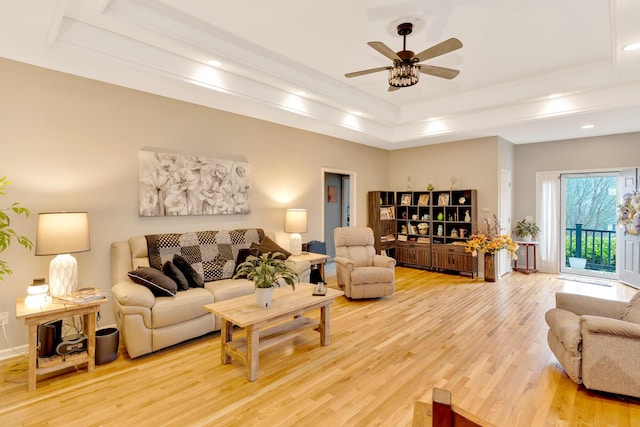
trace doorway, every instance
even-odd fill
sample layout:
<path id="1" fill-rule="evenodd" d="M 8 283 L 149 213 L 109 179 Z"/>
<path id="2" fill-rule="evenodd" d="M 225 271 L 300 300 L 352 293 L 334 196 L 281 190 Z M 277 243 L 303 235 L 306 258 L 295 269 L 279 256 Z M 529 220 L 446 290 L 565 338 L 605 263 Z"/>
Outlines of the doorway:
<path id="1" fill-rule="evenodd" d="M 355 213 L 354 193 L 355 193 L 355 172 L 346 171 L 323 169 L 323 230 L 324 240 L 326 244 L 327 254 L 332 260 L 335 256 L 335 247 L 333 235 L 333 231 L 337 227 L 349 226 L 354 225 L 353 220 Z"/>
<path id="2" fill-rule="evenodd" d="M 561 219 L 560 242 L 560 272 L 602 278 L 617 279 L 616 258 L 616 207 L 618 198 L 617 189 L 618 172 L 598 172 L 596 173 L 581 173 L 561 174 Z"/>

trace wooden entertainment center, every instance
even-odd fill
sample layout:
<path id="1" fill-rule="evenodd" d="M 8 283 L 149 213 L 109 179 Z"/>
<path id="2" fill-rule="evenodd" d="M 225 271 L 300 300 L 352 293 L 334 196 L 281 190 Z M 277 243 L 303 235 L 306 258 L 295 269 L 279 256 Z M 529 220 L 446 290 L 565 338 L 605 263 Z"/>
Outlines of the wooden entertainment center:
<path id="1" fill-rule="evenodd" d="M 477 258 L 466 252 L 462 243 L 469 239 L 470 235 L 477 230 L 477 190 L 472 189 L 417 191 L 373 191 L 368 193 L 368 225 L 374 231 L 376 251 L 380 254 L 383 250 L 390 256 L 394 257 L 399 264 L 422 268 L 470 273 L 473 278 L 478 272 Z"/>

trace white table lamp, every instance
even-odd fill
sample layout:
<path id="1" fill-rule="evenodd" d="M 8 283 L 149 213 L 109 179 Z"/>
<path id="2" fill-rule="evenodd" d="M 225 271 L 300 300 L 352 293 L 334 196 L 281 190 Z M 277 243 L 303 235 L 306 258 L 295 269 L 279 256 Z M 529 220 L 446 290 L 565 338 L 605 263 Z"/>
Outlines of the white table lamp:
<path id="1" fill-rule="evenodd" d="M 299 233 L 303 233 L 307 232 L 307 213 L 306 209 L 287 209 L 285 216 L 285 224 L 284 231 L 288 233 L 292 233 L 290 237 L 290 250 L 293 255 L 300 255 L 302 251 L 302 239 Z"/>
<path id="2" fill-rule="evenodd" d="M 35 255 L 39 256 L 48 255 L 58 255 L 50 262 L 49 273 L 49 289 L 52 296 L 59 297 L 76 291 L 78 279 L 77 261 L 70 253 L 84 252 L 91 250 L 88 222 L 88 214 L 84 212 L 51 212 L 51 213 L 39 213 Z"/>

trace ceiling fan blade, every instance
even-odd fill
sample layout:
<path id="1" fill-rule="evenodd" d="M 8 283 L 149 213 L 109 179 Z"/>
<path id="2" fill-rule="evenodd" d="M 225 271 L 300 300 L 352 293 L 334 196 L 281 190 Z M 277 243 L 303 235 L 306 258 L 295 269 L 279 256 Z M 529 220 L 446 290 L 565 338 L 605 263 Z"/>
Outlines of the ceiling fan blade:
<path id="1" fill-rule="evenodd" d="M 442 78 L 449 79 L 449 80 L 455 78 L 459 74 L 459 70 L 447 68 L 428 65 L 420 64 L 420 72 L 426 74 Z"/>
<path id="2" fill-rule="evenodd" d="M 386 67 L 381 67 L 370 69 L 353 72 L 345 74 L 345 77 L 350 78 L 368 74 L 387 70 L 391 69 L 392 68 L 388 66 Z"/>
<path id="3" fill-rule="evenodd" d="M 433 46 L 417 54 L 414 58 L 417 58 L 419 62 L 439 56 L 461 48 L 463 45 L 461 41 L 455 38 L 451 38 L 434 46 Z"/>
<path id="4" fill-rule="evenodd" d="M 388 90 L 388 92 L 396 91 L 400 89 L 401 88 L 397 87 L 389 85 Z"/>
<path id="5" fill-rule="evenodd" d="M 398 60 L 398 61 L 402 60 L 392 49 L 387 46 L 382 42 L 376 41 L 372 41 L 367 43 L 368 45 L 374 49 L 388 58 L 395 61 Z"/>

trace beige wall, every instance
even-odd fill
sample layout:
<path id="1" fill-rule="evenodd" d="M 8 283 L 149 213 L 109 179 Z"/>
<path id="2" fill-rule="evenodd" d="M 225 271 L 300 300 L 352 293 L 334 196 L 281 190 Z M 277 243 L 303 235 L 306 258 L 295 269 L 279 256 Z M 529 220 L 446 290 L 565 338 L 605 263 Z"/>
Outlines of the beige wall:
<path id="1" fill-rule="evenodd" d="M 37 212 L 85 209 L 89 214 L 92 243 L 91 252 L 76 254 L 81 286 L 94 285 L 108 292 L 111 285 L 109 245 L 112 241 L 149 233 L 244 227 L 259 227 L 275 231 L 280 244 L 288 245 L 288 236 L 283 232 L 284 210 L 287 206 L 307 208 L 309 213 L 309 231 L 302 240 L 322 240 L 322 167 L 355 172 L 357 180 L 356 206 L 351 209 L 357 224 L 366 225 L 366 191 L 387 186 L 388 156 L 387 151 L 174 100 L 6 60 L 0 59 L 0 137 L 2 144 L 0 159 L 0 176 L 7 176 L 11 183 L 7 197 L 0 197 L 0 208 L 17 200 L 32 211 L 30 219 L 17 218 L 13 223 L 17 231 L 35 240 Z M 252 166 L 251 215 L 156 218 L 139 218 L 137 207 L 138 153 L 143 147 L 175 153 L 247 161 Z M 11 344 L 17 346 L 26 344 L 26 327 L 15 319 L 15 298 L 26 295 L 26 288 L 34 277 L 47 277 L 50 257 L 36 257 L 16 244 L 0 255 L 15 272 L 0 284 L 0 312 L 9 312 L 10 323 L 7 331 Z M 113 324 L 111 307 L 102 309 L 103 325 Z M 0 358 L 8 347 L 4 339 L 0 339 Z"/>
<path id="2" fill-rule="evenodd" d="M 597 137 L 519 145 L 515 145 L 513 206 L 514 206 L 513 218 L 520 219 L 528 215 L 536 216 L 536 171 L 572 171 L 579 172 L 605 170 L 617 170 L 640 165 L 640 133 L 625 134 L 601 136 Z"/>
<path id="3" fill-rule="evenodd" d="M 457 187 L 462 188 L 478 189 L 478 212 L 480 218 L 497 214 L 498 204 L 499 162 L 499 137 L 488 137 L 420 147 L 391 151 L 389 164 L 390 176 L 389 181 L 391 190 L 402 190 L 407 188 L 407 177 L 411 176 L 412 189 L 416 190 L 427 189 L 429 175 L 433 176 L 435 190 L 451 188 L 451 173 L 457 174 Z"/>

